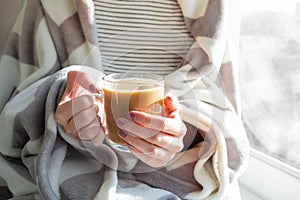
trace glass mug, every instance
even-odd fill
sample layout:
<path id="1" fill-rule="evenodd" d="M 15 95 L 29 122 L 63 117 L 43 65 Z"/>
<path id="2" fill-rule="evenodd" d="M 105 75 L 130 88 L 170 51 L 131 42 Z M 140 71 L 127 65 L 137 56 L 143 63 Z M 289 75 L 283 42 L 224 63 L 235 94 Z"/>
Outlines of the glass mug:
<path id="1" fill-rule="evenodd" d="M 129 111 L 133 110 L 146 112 L 151 114 L 162 115 L 162 109 L 164 94 L 164 82 L 162 77 L 158 75 L 150 74 L 128 73 L 115 73 L 103 77 L 102 82 L 102 89 L 101 94 L 92 94 L 95 96 L 103 100 L 104 108 L 104 123 L 105 131 L 108 137 L 108 141 L 111 146 L 117 150 L 129 152 L 125 142 L 118 134 L 120 130 L 116 124 L 116 121 L 120 118 L 128 118 Z"/>

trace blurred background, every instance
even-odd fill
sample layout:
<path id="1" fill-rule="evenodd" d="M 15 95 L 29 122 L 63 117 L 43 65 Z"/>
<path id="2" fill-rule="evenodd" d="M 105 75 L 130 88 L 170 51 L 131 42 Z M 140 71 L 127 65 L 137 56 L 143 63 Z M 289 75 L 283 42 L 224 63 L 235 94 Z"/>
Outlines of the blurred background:
<path id="1" fill-rule="evenodd" d="M 240 46 L 240 79 L 242 102 L 242 115 L 252 147 L 270 155 L 295 167 L 300 168 L 300 157 L 297 152 L 300 152 L 300 0 L 243 0 Z"/>

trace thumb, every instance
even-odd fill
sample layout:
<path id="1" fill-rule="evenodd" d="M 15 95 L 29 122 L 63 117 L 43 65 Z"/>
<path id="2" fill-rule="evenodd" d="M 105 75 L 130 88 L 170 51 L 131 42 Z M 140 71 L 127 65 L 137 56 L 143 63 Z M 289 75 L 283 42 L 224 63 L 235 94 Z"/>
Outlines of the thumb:
<path id="1" fill-rule="evenodd" d="M 78 86 L 80 86 L 93 93 L 96 92 L 100 92 L 100 87 L 97 86 L 97 84 L 95 84 L 95 81 L 93 81 L 89 78 L 87 73 L 79 71 L 69 71 L 67 77 L 67 86 L 69 86 L 70 92 L 74 86 L 74 88 L 78 88 Z"/>
<path id="2" fill-rule="evenodd" d="M 88 73 L 76 70 L 71 70 L 73 71 L 69 71 L 67 75 L 67 82 L 65 90 L 60 102 L 60 104 L 61 104 L 72 99 L 76 96 L 78 89 L 81 87 L 92 93 L 99 93 L 101 88 L 94 83 L 98 83 L 93 79 L 89 78 Z M 95 76 L 95 72 L 93 72 L 94 74 Z"/>

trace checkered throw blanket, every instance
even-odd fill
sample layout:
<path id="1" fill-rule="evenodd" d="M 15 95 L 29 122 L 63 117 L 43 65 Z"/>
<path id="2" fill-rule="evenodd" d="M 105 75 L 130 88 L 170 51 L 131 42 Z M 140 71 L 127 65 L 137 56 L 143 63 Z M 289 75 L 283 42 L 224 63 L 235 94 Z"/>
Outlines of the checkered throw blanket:
<path id="1" fill-rule="evenodd" d="M 196 41 L 176 71 L 165 77 L 166 86 L 177 97 L 181 105 L 183 119 L 195 135 L 205 132 L 206 137 L 201 141 L 188 147 L 176 156 L 171 163 L 161 169 L 154 169 L 141 162 L 130 154 L 113 151 L 105 141 L 98 148 L 86 141 L 78 141 L 68 136 L 55 121 L 53 116 L 66 84 L 66 75 L 69 70 L 77 69 L 81 66 L 89 66 L 103 72 L 101 65 L 101 54 L 99 50 L 94 19 L 94 6 L 92 0 L 27 0 L 13 28 L 0 64 L 0 185 L 8 188 L 15 199 L 117 199 L 144 199 L 233 199 L 238 198 L 237 180 L 246 168 L 249 152 L 249 145 L 243 125 L 239 116 L 239 108 L 238 93 L 234 55 L 236 49 L 231 45 L 237 40 L 231 35 L 232 29 L 237 22 L 232 14 L 238 13 L 233 9 L 233 0 L 178 0 L 187 26 Z"/>

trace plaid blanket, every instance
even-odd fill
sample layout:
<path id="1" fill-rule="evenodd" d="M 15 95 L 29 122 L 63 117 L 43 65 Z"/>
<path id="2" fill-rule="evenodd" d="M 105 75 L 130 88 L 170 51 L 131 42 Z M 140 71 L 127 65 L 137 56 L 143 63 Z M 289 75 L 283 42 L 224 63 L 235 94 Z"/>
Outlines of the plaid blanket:
<path id="1" fill-rule="evenodd" d="M 233 9 L 233 1 L 217 0 L 178 0 L 187 26 L 196 41 L 176 70 L 164 78 L 166 86 L 178 99 L 181 105 L 182 117 L 195 137 L 201 133 L 206 136 L 200 141 L 188 147 L 177 155 L 171 163 L 160 169 L 154 169 L 141 162 L 130 154 L 113 151 L 104 140 L 102 145 L 95 147 L 87 141 L 78 141 L 68 136 L 54 120 L 54 114 L 65 87 L 67 71 L 81 68 L 81 66 L 88 66 L 103 72 L 94 19 L 94 6 L 92 0 L 28 0 L 21 11 L 12 31 L 0 64 L 0 163 L 0 185 L 8 188 L 15 199 L 143 199 L 238 199 L 237 179 L 246 169 L 249 151 L 249 145 L 243 125 L 240 118 L 236 69 L 234 57 L 235 49 L 232 45 L 237 39 L 230 33 L 237 22 L 232 14 L 237 13 Z"/>

